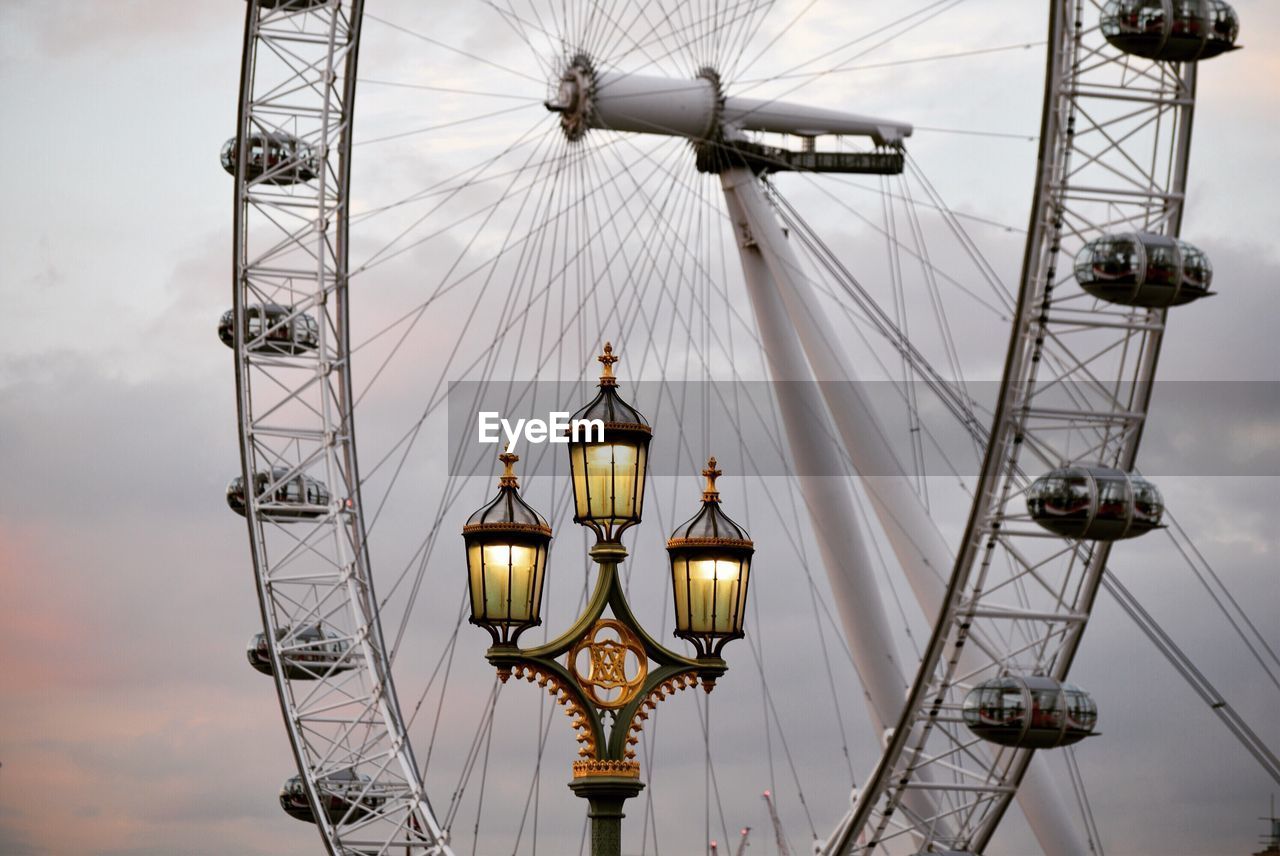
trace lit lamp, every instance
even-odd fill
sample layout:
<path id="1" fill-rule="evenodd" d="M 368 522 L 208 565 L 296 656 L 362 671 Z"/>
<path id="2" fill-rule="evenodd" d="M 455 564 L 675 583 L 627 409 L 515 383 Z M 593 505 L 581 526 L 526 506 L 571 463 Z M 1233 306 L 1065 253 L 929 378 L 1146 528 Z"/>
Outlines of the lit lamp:
<path id="1" fill-rule="evenodd" d="M 646 419 L 619 396 L 612 366 L 618 359 L 612 352 L 611 344 L 605 343 L 603 354 L 598 359 L 604 367 L 596 397 L 574 415 L 571 424 L 580 425 L 579 420 L 603 422 L 603 439 L 588 428 L 570 436 L 569 451 L 575 506 L 574 521 L 590 527 L 601 542 L 617 543 L 625 529 L 640 522 L 643 502 L 648 446 L 653 432 Z"/>
<path id="2" fill-rule="evenodd" d="M 638 622 L 630 606 L 619 569 L 628 554 L 620 535 L 641 519 L 647 458 L 652 430 L 643 416 L 620 398 L 612 368 L 617 359 L 608 343 L 599 359 L 604 367 L 596 397 L 573 417 L 568 438 L 576 521 L 594 530 L 598 540 L 587 553 L 598 566 L 594 589 L 576 621 L 556 637 L 525 648 L 516 639 L 526 629 L 540 624 L 541 598 L 552 531 L 547 522 L 520 498 L 512 465 L 518 458 L 509 452 L 498 456 L 506 465 L 497 497 L 470 517 L 465 526 L 472 622 L 488 630 L 494 642 L 484 655 L 504 683 L 515 677 L 538 685 L 556 697 L 571 722 L 578 745 L 570 790 L 589 802 L 591 856 L 621 856 L 623 805 L 645 788 L 637 748 L 643 724 L 658 701 L 678 691 L 699 686 L 708 693 L 729 668 L 719 652 L 728 641 L 742 636 L 753 544 L 746 532 L 722 512 L 714 480 L 721 474 L 713 457 L 703 472 L 707 479 L 700 512 L 674 532 L 667 545 L 675 588 L 676 634 L 696 646 L 694 657 L 661 646 Z"/>
<path id="3" fill-rule="evenodd" d="M 753 544 L 746 532 L 722 512 L 715 480 L 723 473 L 716 466 L 716 458 L 711 458 L 702 473 L 706 478 L 702 507 L 695 516 L 678 527 L 666 544 L 672 571 L 676 621 L 675 635 L 694 643 L 699 657 L 717 656 L 728 641 L 742 636 Z"/>
<path id="4" fill-rule="evenodd" d="M 516 454 L 504 453 L 498 456 L 506 468 L 499 480 L 499 492 L 493 500 L 470 516 L 462 531 L 466 546 L 471 604 L 470 622 L 488 630 L 496 646 L 514 645 L 520 633 L 541 623 L 540 611 L 548 548 L 553 533 L 547 521 L 520 498 L 513 464 L 519 459 Z"/>

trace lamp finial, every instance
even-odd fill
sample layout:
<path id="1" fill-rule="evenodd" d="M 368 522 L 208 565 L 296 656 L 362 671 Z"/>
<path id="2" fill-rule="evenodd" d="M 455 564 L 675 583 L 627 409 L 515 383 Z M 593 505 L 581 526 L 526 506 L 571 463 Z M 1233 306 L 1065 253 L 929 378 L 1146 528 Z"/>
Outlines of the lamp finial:
<path id="1" fill-rule="evenodd" d="M 499 487 L 518 487 L 517 477 L 514 471 L 513 465 L 519 460 L 519 456 L 512 452 L 502 452 L 498 457 L 505 467 L 504 471 L 499 480 Z"/>
<path id="2" fill-rule="evenodd" d="M 603 365 L 603 371 L 600 377 L 600 386 L 616 386 L 616 380 L 612 368 L 613 364 L 619 361 L 619 357 L 614 355 L 611 343 L 606 342 L 603 349 L 603 353 L 597 357 L 598 361 Z"/>
<path id="3" fill-rule="evenodd" d="M 703 494 L 703 501 L 719 502 L 719 493 L 715 483 L 717 478 L 722 475 L 722 471 L 717 467 L 717 459 L 713 456 L 708 459 L 707 467 L 702 470 L 702 474 L 706 479 L 706 483 Z"/>

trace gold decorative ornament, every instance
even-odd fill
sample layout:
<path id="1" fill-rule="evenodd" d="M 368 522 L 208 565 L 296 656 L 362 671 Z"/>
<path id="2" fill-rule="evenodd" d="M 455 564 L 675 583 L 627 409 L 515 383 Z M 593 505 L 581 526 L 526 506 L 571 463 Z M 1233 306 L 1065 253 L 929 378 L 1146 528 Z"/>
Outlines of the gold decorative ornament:
<path id="1" fill-rule="evenodd" d="M 597 748 L 593 733 L 586 720 L 586 711 L 582 709 L 572 693 L 564 688 L 554 674 L 550 674 L 531 664 L 516 664 L 509 673 L 498 672 L 503 684 L 513 675 L 518 679 L 523 679 L 546 689 L 548 693 L 554 697 L 557 703 L 565 708 L 565 714 L 569 717 L 579 745 L 578 754 L 586 760 L 594 763 L 597 755 Z"/>
<path id="2" fill-rule="evenodd" d="M 638 707 L 629 727 L 626 739 L 625 757 L 633 760 L 636 756 L 635 746 L 639 741 L 639 735 L 643 728 L 644 721 L 648 719 L 650 711 L 655 709 L 658 703 L 670 695 L 698 685 L 700 679 L 695 672 L 690 671 L 676 674 L 653 689 L 645 700 Z M 714 685 L 713 681 L 702 680 L 704 687 L 710 693 L 710 685 Z"/>
<path id="3" fill-rule="evenodd" d="M 613 776 L 639 779 L 640 765 L 638 761 L 592 760 L 581 760 L 573 763 L 572 770 L 574 779 L 605 776 Z"/>
<path id="4" fill-rule="evenodd" d="M 603 369 L 600 379 L 600 385 L 605 386 L 617 386 L 617 380 L 613 373 L 612 366 L 621 359 L 614 355 L 611 343 L 606 342 L 603 350 L 603 354 L 596 358 L 603 365 Z"/>
<path id="5" fill-rule="evenodd" d="M 570 651 L 568 665 L 588 699 L 599 707 L 608 710 L 620 708 L 632 700 L 639 691 L 648 673 L 648 657 L 642 645 L 633 632 L 620 622 L 610 619 L 598 619 L 590 630 Z M 609 634 L 617 635 L 617 639 L 600 637 Z M 619 691 L 615 698 L 608 697 L 615 690 Z"/>

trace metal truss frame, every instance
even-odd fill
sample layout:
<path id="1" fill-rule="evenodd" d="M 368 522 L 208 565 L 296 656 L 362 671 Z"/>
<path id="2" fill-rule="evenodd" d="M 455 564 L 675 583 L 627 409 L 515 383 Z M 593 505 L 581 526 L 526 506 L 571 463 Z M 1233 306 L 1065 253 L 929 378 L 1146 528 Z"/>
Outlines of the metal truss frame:
<path id="1" fill-rule="evenodd" d="M 283 716 L 313 814 L 330 853 L 449 853 L 443 834 L 428 803 L 394 689 L 374 593 L 359 492 L 348 337 L 347 253 L 352 111 L 363 0 L 291 1 L 271 4 L 248 3 L 241 76 L 234 225 L 234 328 L 243 484 L 254 485 L 254 472 L 274 473 L 262 491 L 248 491 L 246 516 L 263 621 Z M 246 322 L 249 308 L 257 303 L 290 307 L 283 325 L 304 312 L 319 322 L 319 346 L 290 355 L 260 346 L 274 325 L 252 337 Z M 308 182 L 278 182 L 288 164 L 269 166 L 258 176 L 247 170 L 250 137 L 270 134 L 291 136 L 310 147 L 318 160 L 318 175 Z M 289 680 L 282 665 L 303 630 L 320 626 L 346 645 L 346 653 L 314 681 Z M 310 518 L 273 514 L 275 488 L 301 474 L 324 482 L 332 498 L 327 507 L 307 508 Z M 340 789 L 352 800 L 343 817 L 326 810 L 325 777 L 356 775 L 364 786 Z"/>
<path id="2" fill-rule="evenodd" d="M 1100 463 L 1129 470 L 1135 465 L 1164 328 L 1165 310 L 1130 309 L 1099 302 L 1083 294 L 1073 280 L 1072 258 L 1085 241 L 1112 231 L 1145 231 L 1177 236 L 1182 216 L 1195 89 L 1195 65 L 1147 61 L 1120 53 L 1105 43 L 1096 24 L 1100 4 L 1078 0 L 1051 0 L 1046 88 L 1037 179 L 1014 325 L 995 417 L 971 514 L 946 592 L 945 600 L 904 709 L 874 773 L 860 794 L 850 818 L 827 847 L 832 854 L 890 852 L 901 847 L 984 851 L 1028 770 L 1032 751 L 991 747 L 966 732 L 960 714 L 963 697 L 977 683 L 1006 672 L 1066 678 L 1089 618 L 1111 545 L 1066 540 L 1037 528 L 1022 508 L 1023 493 L 1037 473 L 1066 463 Z M 929 793 L 934 814 L 913 813 L 907 794 Z"/>

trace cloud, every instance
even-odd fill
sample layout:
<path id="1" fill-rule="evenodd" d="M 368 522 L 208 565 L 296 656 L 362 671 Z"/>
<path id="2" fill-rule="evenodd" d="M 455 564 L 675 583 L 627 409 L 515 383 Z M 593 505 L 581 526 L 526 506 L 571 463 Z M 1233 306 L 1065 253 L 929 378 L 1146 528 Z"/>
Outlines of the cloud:
<path id="1" fill-rule="evenodd" d="M 6 172 L 7 327 L 0 348 L 0 604 L 6 702 L 0 713 L 0 851 L 20 853 L 311 853 L 315 832 L 278 811 L 274 793 L 293 765 L 271 684 L 244 663 L 242 646 L 259 621 L 242 520 L 226 510 L 221 491 L 238 466 L 230 355 L 212 334 L 231 281 L 229 185 L 212 158 L 234 111 L 240 4 L 62 2 L 0 6 L 0 49 L 20 123 L 47 133 L 9 134 L 9 162 L 40 166 Z M 820 568 L 804 576 L 806 528 L 791 523 L 793 495 L 778 481 L 738 481 L 731 500 L 759 544 L 751 641 L 731 645 L 732 670 L 711 698 L 717 779 L 727 827 L 769 828 L 759 791 L 774 787 L 795 849 L 841 816 L 849 786 L 874 764 L 879 742 L 866 726 L 860 686 L 827 616 L 829 593 Z M 1078 750 L 1110 852 L 1247 850 L 1268 781 L 1104 596 L 1074 671 L 1101 703 L 1103 735 Z M 1225 58 L 1204 72 L 1188 233 L 1214 257 L 1219 296 L 1173 314 L 1161 374 L 1175 380 L 1276 380 L 1273 283 L 1280 281 L 1265 205 L 1276 167 L 1269 121 L 1250 88 L 1275 78 L 1265 47 Z M 526 683 L 506 687 L 486 783 L 482 848 L 509 848 L 532 788 L 544 851 L 575 852 L 584 808 L 563 786 L 574 747 L 566 720 Z M 971 66 L 925 64 L 819 81 L 804 94 L 941 126 L 1020 132 L 1034 127 L 1038 52 Z M 1117 549 L 1113 566 L 1265 738 L 1276 744 L 1272 694 L 1161 535 Z M 1262 627 L 1276 612 L 1275 479 L 1181 479 L 1161 483 L 1172 508 Z M 911 152 L 955 208 L 1021 228 L 1034 166 L 1034 145 L 919 132 Z M 683 851 L 702 838 L 703 744 L 694 694 L 677 696 L 644 731 L 656 744 L 652 788 L 632 810 L 627 840 L 638 842 L 645 800 L 652 799 L 663 849 Z M 440 684 L 423 689 L 458 621 L 460 548 L 451 514 L 407 624 L 396 672 L 420 757 L 432 743 Z M 362 459 L 367 467 L 402 434 L 479 288 L 472 281 L 422 322 L 361 410 Z M 483 633 L 463 623 L 435 738 L 430 787 L 438 808 L 449 805 L 491 684 Z M 373 551 L 382 594 L 413 561 L 447 483 L 438 434 L 425 434 L 377 528 Z M 431 134 L 356 159 L 359 204 L 373 206 L 445 177 L 460 146 L 491 147 L 498 140 L 467 126 L 435 145 Z M 460 229 L 356 280 L 356 324 L 367 335 L 412 306 L 441 278 L 470 233 Z M 633 601 L 644 622 L 669 628 L 661 539 L 696 501 L 697 479 L 655 479 L 648 519 L 629 560 Z M 890 299 L 883 236 L 793 176 L 778 179 L 881 299 Z M 528 50 L 508 28 L 493 34 L 468 5 L 416 4 L 408 13 L 413 28 L 528 66 Z M 468 81 L 460 56 L 369 26 L 365 71 L 403 70 L 405 80 Z M 978 377 L 999 372 L 1008 322 L 956 290 L 945 296 L 964 361 Z M 1015 3 L 994 3 L 962 27 L 941 19 L 913 49 L 922 53 L 1040 36 L 1005 27 Z M 559 628 L 576 612 L 588 575 L 579 534 L 561 518 L 546 626 Z M 361 95 L 362 128 L 427 126 L 442 102 Z M 1274 440 L 1263 402 L 1255 412 L 1168 414 L 1197 425 L 1231 419 L 1222 430 L 1242 452 Z M 679 324 L 695 311 L 685 281 L 655 284 L 654 339 L 697 340 Z M 807 24 L 787 49 L 799 53 L 847 41 L 861 25 L 839 9 Z M 558 305 L 546 303 L 529 316 L 578 360 L 577 326 L 618 324 L 607 304 L 562 333 Z M 1020 262 L 1021 235 L 974 223 L 970 230 L 1006 277 Z M 657 206 L 618 228 L 638 245 L 652 223 L 670 218 L 657 254 L 673 253 L 672 232 L 697 225 Z M 955 242 L 938 237 L 931 258 L 985 298 L 989 292 Z M 600 198 L 606 213 L 631 185 L 605 150 L 580 180 L 622 179 Z M 1265 45 L 1278 17 L 1268 5 L 1240 3 L 1254 44 Z M 837 182 L 837 198 L 879 222 L 876 194 Z M 360 257 L 408 222 L 391 218 L 354 235 Z M 908 599 L 902 620 L 887 588 L 885 609 L 918 640 L 929 627 Z M 470 781 L 454 828 L 465 841 L 479 801 L 479 778 Z M 476 85 L 541 95 L 540 84 L 493 72 Z M 462 514 L 493 492 L 488 478 L 463 483 Z M 672 348 L 670 374 L 701 370 L 690 348 Z M 600 283 L 599 302 L 638 294 L 639 283 Z M 564 495 L 548 478 L 531 488 L 540 509 Z M 1207 456 L 1203 428 L 1170 455 Z M 915 333 L 940 363 L 941 346 L 929 322 Z M 398 629 L 408 583 L 396 591 L 386 621 Z M 391 350 L 383 341 L 361 354 L 361 373 Z M 465 117 L 477 101 L 458 96 L 440 108 Z M 501 374 L 527 371 L 511 349 L 502 351 Z M 767 697 L 748 644 L 763 650 Z M 862 365 L 870 365 L 875 347 L 849 343 Z M 641 323 L 631 332 L 637 356 L 651 329 Z M 550 735 L 538 778 L 534 773 L 542 729 Z M 491 295 L 516 290 L 500 268 Z M 543 258 L 534 285 L 565 261 Z M 655 356 L 625 365 L 654 377 Z M 1002 846 L 1014 852 L 1024 840 L 1012 825 Z M 738 354 L 739 368 L 763 371 L 757 357 Z M 805 3 L 791 2 L 766 40 Z M 904 628 L 894 627 L 901 653 L 913 651 Z M 477 329 L 498 316 L 482 307 Z M 473 188 L 472 205 L 494 191 Z"/>

